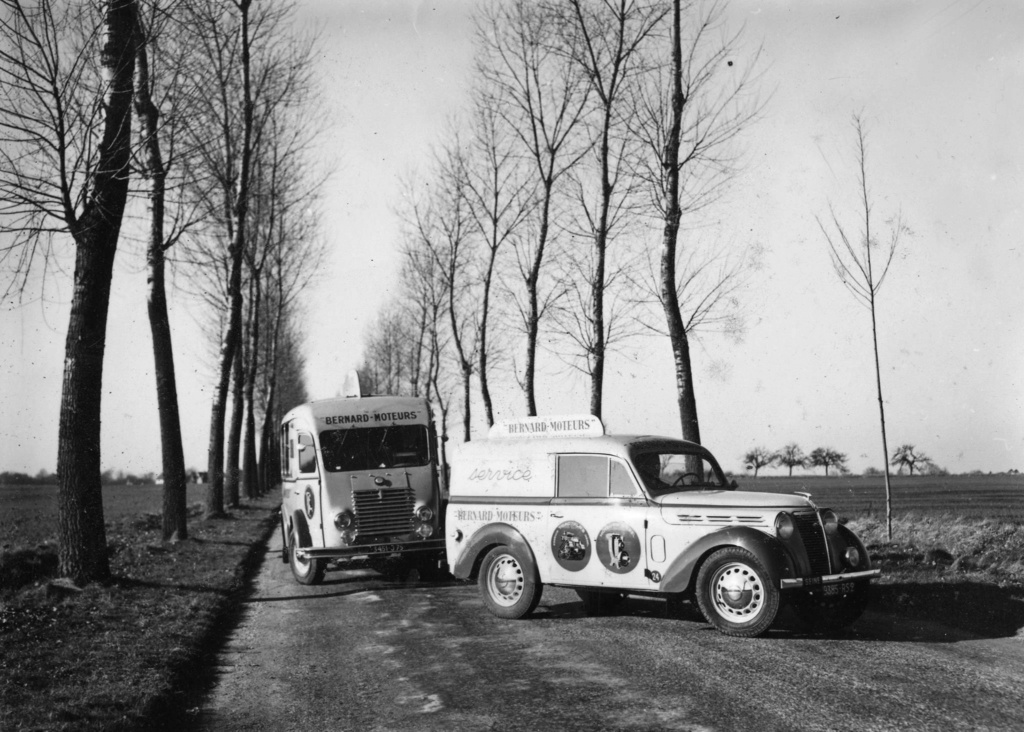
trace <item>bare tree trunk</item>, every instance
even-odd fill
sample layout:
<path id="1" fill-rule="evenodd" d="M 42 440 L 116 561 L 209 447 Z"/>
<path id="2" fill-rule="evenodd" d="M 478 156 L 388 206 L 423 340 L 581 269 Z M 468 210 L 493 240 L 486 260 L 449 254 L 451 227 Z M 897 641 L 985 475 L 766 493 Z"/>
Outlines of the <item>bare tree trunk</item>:
<path id="1" fill-rule="evenodd" d="M 188 536 L 186 494 L 187 483 L 183 453 L 171 332 L 167 308 L 164 271 L 165 267 L 164 219 L 166 172 L 161 153 L 159 134 L 159 113 L 151 98 L 146 30 L 141 28 L 141 20 L 138 32 L 136 94 L 135 101 L 136 113 L 143 127 L 146 152 L 145 170 L 151 181 L 150 197 L 151 215 L 150 239 L 147 255 L 149 274 L 148 314 L 153 342 L 154 364 L 161 435 L 163 482 L 162 539 L 184 540 Z"/>
<path id="2" fill-rule="evenodd" d="M 58 509 L 59 552 L 60 572 L 80 584 L 109 577 L 100 477 L 100 423 L 103 361 L 111 277 L 119 226 L 117 222 L 99 221 L 78 239 L 73 300 L 67 336 L 59 430 L 58 473 L 60 489 Z"/>
<path id="3" fill-rule="evenodd" d="M 279 475 L 278 454 L 275 448 L 276 426 L 274 419 L 274 413 L 276 409 L 275 381 L 272 375 L 265 408 L 260 441 L 261 447 L 258 462 L 259 484 L 258 489 L 260 494 L 266 494 L 277 481 Z"/>
<path id="4" fill-rule="evenodd" d="M 105 13 L 106 36 L 100 59 L 109 86 L 103 107 L 104 127 L 87 207 L 72 229 L 77 249 L 71 312 L 66 342 L 58 443 L 58 551 L 60 572 L 79 584 L 110 577 L 106 542 L 100 478 L 100 434 L 103 361 L 113 264 L 127 195 L 130 148 L 130 124 L 134 66 L 134 43 L 137 8 L 134 0 L 110 1 Z"/>
<path id="5" fill-rule="evenodd" d="M 252 499 L 257 496 L 259 487 L 256 472 L 256 440 L 255 433 L 254 392 L 258 369 L 261 294 L 260 275 L 257 271 L 254 275 L 251 302 L 250 329 L 251 327 L 250 356 L 247 372 L 245 377 L 244 394 L 245 420 L 243 438 L 242 476 L 244 485 L 244 492 L 247 498 Z"/>
<path id="6" fill-rule="evenodd" d="M 594 242 L 596 258 L 594 278 L 592 285 L 592 305 L 593 339 L 592 350 L 589 355 L 591 382 L 591 413 L 600 419 L 602 415 L 604 366 L 605 358 L 605 329 L 604 306 L 606 262 L 608 238 L 609 212 L 613 187 L 609 175 L 609 161 L 610 149 L 609 145 L 611 102 L 610 96 L 606 105 L 602 129 L 599 155 L 601 170 L 601 196 L 598 228 L 594 235 Z"/>
<path id="7" fill-rule="evenodd" d="M 231 365 L 235 356 L 236 336 L 235 331 L 229 325 L 223 336 L 219 359 L 219 377 L 211 408 L 211 419 L 208 455 L 208 482 L 205 497 L 205 518 L 211 518 L 224 516 L 224 433 L 227 397 L 231 371 Z"/>
<path id="8" fill-rule="evenodd" d="M 882 387 L 876 318 L 875 299 L 874 291 L 871 292 L 870 303 L 873 346 L 876 376 L 877 398 L 879 407 L 881 428 L 881 437 L 883 448 L 883 463 L 886 504 L 887 541 L 892 541 L 892 509 L 890 476 L 884 406 Z M 867 257 L 870 273 L 870 254 L 868 250 Z M 866 251 L 871 248 L 865 247 Z M 911 466 L 911 476 L 913 471 Z"/>
<path id="9" fill-rule="evenodd" d="M 488 428 L 494 424 L 493 406 L 488 383 L 487 370 L 487 344 L 488 322 L 491 284 L 497 248 L 492 248 L 488 266 L 484 280 L 481 319 L 479 330 L 479 377 L 481 394 Z"/>
<path id="10" fill-rule="evenodd" d="M 252 156 L 254 116 L 250 71 L 251 40 L 249 26 L 249 11 L 252 0 L 242 0 L 236 5 L 241 15 L 241 57 L 243 88 L 243 134 L 240 170 L 232 213 L 234 227 L 230 249 L 230 270 L 229 285 L 230 309 L 228 321 L 221 347 L 218 384 L 212 407 L 208 465 L 210 484 L 207 491 L 206 514 L 208 518 L 224 515 L 224 426 L 227 392 L 234 359 L 238 357 L 241 334 L 242 295 L 241 290 L 241 271 L 245 243 Z"/>
<path id="11" fill-rule="evenodd" d="M 233 508 L 239 506 L 240 494 L 240 472 L 239 468 L 243 418 L 244 414 L 244 368 L 243 349 L 239 348 L 236 353 L 232 371 L 232 408 L 225 463 L 225 499 L 228 506 Z"/>
<path id="12" fill-rule="evenodd" d="M 527 416 L 537 416 L 535 383 L 536 373 L 536 356 L 539 333 L 540 316 L 539 305 L 539 282 L 549 231 L 550 204 L 552 185 L 545 180 L 537 248 L 527 282 L 529 308 L 526 325 L 527 349 L 524 373 L 524 388 L 527 404 Z"/>
<path id="13" fill-rule="evenodd" d="M 677 397 L 682 438 L 699 444 L 700 435 L 688 339 L 679 304 L 676 287 L 676 254 L 681 215 L 679 195 L 679 154 L 683 107 L 685 103 L 682 88 L 681 17 L 680 0 L 673 1 L 672 62 L 673 89 L 671 103 L 671 125 L 665 143 L 664 155 L 666 179 L 665 222 L 661 258 L 661 296 L 675 367 Z"/>

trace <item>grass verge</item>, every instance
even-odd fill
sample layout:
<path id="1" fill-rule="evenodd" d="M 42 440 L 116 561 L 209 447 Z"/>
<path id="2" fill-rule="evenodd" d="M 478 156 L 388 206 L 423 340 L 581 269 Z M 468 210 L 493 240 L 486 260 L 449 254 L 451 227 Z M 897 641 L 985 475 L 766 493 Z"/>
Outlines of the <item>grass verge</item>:
<path id="1" fill-rule="evenodd" d="M 1016 521 L 971 518 L 949 515 L 926 515 L 910 513 L 893 517 L 893 542 L 887 541 L 884 518 L 863 515 L 846 523 L 863 541 L 876 567 L 880 567 L 884 573 L 874 589 L 873 608 L 899 616 L 932 621 L 987 637 L 1019 636 L 1024 628 L 1024 525 Z"/>
<path id="2" fill-rule="evenodd" d="M 276 526 L 276 501 L 268 496 L 232 510 L 227 519 L 204 521 L 193 515 L 189 523 L 190 539 L 170 544 L 160 541 L 159 516 L 145 515 L 106 524 L 113 580 L 56 597 L 48 584 L 56 572 L 55 549 L 48 544 L 29 549 L 15 547 L 0 554 L 0 730 L 180 729 L 205 677 L 209 659 L 233 622 L 238 598 L 245 592 L 263 556 L 263 542 Z"/>

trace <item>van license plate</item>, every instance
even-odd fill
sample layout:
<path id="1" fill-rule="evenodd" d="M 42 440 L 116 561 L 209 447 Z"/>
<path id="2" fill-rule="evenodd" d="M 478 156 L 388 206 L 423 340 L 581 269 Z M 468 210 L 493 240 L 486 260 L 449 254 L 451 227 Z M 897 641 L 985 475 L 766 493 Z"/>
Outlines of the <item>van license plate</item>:
<path id="1" fill-rule="evenodd" d="M 836 596 L 850 594 L 854 589 L 854 582 L 846 582 L 844 583 L 832 584 L 823 586 L 824 596 Z"/>

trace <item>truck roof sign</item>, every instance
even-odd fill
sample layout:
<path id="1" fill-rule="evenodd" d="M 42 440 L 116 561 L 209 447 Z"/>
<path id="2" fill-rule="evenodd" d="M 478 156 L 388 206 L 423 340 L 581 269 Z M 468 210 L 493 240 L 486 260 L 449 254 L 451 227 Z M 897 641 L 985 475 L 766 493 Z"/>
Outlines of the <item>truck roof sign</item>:
<path id="1" fill-rule="evenodd" d="M 599 437 L 605 434 L 604 427 L 600 419 L 592 415 L 565 415 L 563 416 L 543 416 L 525 417 L 497 422 L 491 427 L 488 434 L 488 438 L 581 437 Z"/>

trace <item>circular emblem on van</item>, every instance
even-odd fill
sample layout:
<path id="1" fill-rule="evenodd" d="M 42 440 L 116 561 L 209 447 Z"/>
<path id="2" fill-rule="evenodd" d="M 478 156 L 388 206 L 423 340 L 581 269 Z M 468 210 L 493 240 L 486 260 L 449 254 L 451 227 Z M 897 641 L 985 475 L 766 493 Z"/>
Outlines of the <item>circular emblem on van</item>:
<path id="1" fill-rule="evenodd" d="M 304 496 L 304 507 L 307 518 L 311 520 L 313 518 L 315 511 L 315 499 L 313 491 L 311 487 L 307 487 Z"/>
<path id="2" fill-rule="evenodd" d="M 556 562 L 562 567 L 570 571 L 580 571 L 585 567 L 591 555 L 591 540 L 584 527 L 579 523 L 572 521 L 567 521 L 559 525 L 553 534 L 551 542 L 551 549 Z"/>
<path id="3" fill-rule="evenodd" d="M 610 571 L 617 574 L 624 574 L 631 571 L 640 564 L 641 554 L 641 543 L 634 529 L 623 522 L 615 522 L 604 526 L 597 537 L 597 554 L 603 565 Z"/>

